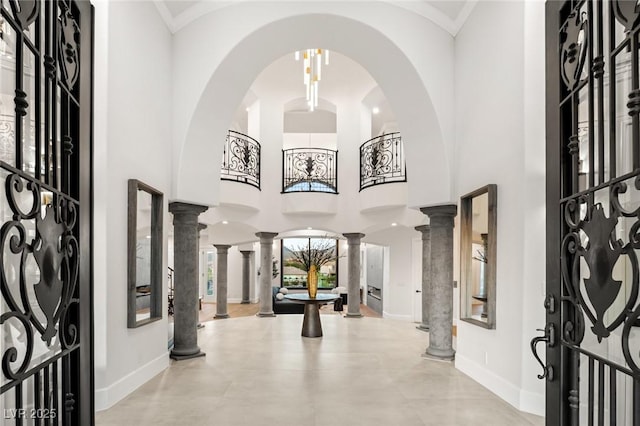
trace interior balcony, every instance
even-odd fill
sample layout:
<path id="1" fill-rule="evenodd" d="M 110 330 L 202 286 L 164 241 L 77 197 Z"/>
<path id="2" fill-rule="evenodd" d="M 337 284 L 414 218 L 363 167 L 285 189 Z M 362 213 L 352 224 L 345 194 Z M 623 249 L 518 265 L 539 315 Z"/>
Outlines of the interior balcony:
<path id="1" fill-rule="evenodd" d="M 255 211 L 260 211 L 261 165 L 261 146 L 259 142 L 251 137 L 229 129 L 225 142 L 221 170 L 220 200 L 222 205 Z"/>
<path id="2" fill-rule="evenodd" d="M 369 213 L 389 209 L 406 206 L 408 195 L 407 188 L 406 165 L 404 155 L 402 139 L 399 132 L 382 134 L 365 142 L 360 147 L 360 213 Z"/>

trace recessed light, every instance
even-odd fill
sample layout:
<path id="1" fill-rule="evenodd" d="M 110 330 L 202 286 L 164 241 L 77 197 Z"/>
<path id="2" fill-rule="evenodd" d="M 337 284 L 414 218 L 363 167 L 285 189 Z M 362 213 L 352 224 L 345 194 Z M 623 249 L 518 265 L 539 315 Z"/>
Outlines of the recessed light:
<path id="1" fill-rule="evenodd" d="M 391 223 L 392 228 L 393 227 L 397 226 L 397 223 L 393 222 L 395 223 Z"/>
<path id="2" fill-rule="evenodd" d="M 248 107 L 246 107 L 246 112 L 249 112 L 250 110 L 250 108 Z"/>
<path id="3" fill-rule="evenodd" d="M 380 111 L 378 107 L 374 107 L 372 110 L 373 115 L 374 114 L 378 114 Z"/>
<path id="4" fill-rule="evenodd" d="M 227 223 L 228 225 L 228 221 L 224 220 L 223 222 L 222 220 L 222 224 L 226 225 Z"/>

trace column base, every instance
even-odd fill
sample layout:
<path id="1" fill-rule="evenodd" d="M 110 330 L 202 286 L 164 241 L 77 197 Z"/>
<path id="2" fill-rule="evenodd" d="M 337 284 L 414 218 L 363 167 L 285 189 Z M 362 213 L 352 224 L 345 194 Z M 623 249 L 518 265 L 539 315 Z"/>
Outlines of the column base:
<path id="1" fill-rule="evenodd" d="M 260 312 L 256 314 L 256 316 L 261 317 L 274 317 L 276 316 L 275 313 L 271 312 Z"/>
<path id="2" fill-rule="evenodd" d="M 451 361 L 455 359 L 455 350 L 452 349 L 448 350 L 435 349 L 431 348 L 427 348 L 426 352 L 422 356 L 429 359 L 443 361 Z"/>
<path id="3" fill-rule="evenodd" d="M 198 349 L 198 352 L 197 352 L 190 354 L 181 354 L 180 352 L 176 353 L 173 350 L 170 354 L 170 358 L 175 360 L 178 361 L 190 359 L 199 357 L 203 357 L 207 355 L 206 354 Z"/>
<path id="4" fill-rule="evenodd" d="M 214 317 L 214 319 L 225 319 L 230 317 L 229 314 L 215 314 Z"/>
<path id="5" fill-rule="evenodd" d="M 416 329 L 427 332 L 429 331 L 429 326 L 425 324 L 421 324 L 417 326 L 416 325 Z"/>
<path id="6" fill-rule="evenodd" d="M 360 313 L 348 313 L 343 317 L 346 318 L 360 318 L 365 317 Z"/>
<path id="7" fill-rule="evenodd" d="M 239 303 L 244 304 L 250 304 L 250 301 L 248 300 L 244 301 L 246 300 L 244 300 Z"/>

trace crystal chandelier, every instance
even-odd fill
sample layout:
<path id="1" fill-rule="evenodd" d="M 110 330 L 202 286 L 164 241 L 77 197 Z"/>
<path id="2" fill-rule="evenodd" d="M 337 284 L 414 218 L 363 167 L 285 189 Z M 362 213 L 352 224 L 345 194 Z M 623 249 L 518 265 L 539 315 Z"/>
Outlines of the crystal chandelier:
<path id="1" fill-rule="evenodd" d="M 321 79 L 321 69 L 324 56 L 325 65 L 329 65 L 329 51 L 325 49 L 316 48 L 318 49 L 308 49 L 295 52 L 295 60 L 299 61 L 302 55 L 303 63 L 303 70 L 304 82 L 306 89 L 306 98 L 310 111 L 314 111 L 318 104 L 318 90 L 319 82 Z"/>

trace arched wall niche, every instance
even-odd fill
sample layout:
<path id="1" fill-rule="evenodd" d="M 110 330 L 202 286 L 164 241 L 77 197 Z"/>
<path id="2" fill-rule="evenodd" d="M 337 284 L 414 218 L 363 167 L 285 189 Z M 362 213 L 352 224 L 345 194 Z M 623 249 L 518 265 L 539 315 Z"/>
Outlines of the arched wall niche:
<path id="1" fill-rule="evenodd" d="M 182 137 L 176 129 L 177 160 L 174 166 L 174 200 L 213 206 L 217 205 L 219 197 L 219 173 L 224 136 L 237 106 L 242 100 L 257 75 L 274 60 L 288 53 L 311 46 L 321 46 L 347 56 L 359 63 L 368 71 L 386 94 L 402 129 L 407 161 L 409 198 L 408 205 L 414 207 L 452 202 L 449 149 L 445 145 L 443 134 L 433 103 L 418 72 L 403 50 L 378 29 L 353 18 L 333 14 L 305 13 L 280 19 L 276 19 L 243 34 L 218 64 L 210 63 L 211 68 L 199 70 L 210 75 L 199 97 Z M 201 38 L 206 40 L 207 36 L 206 16 L 198 20 Z"/>

